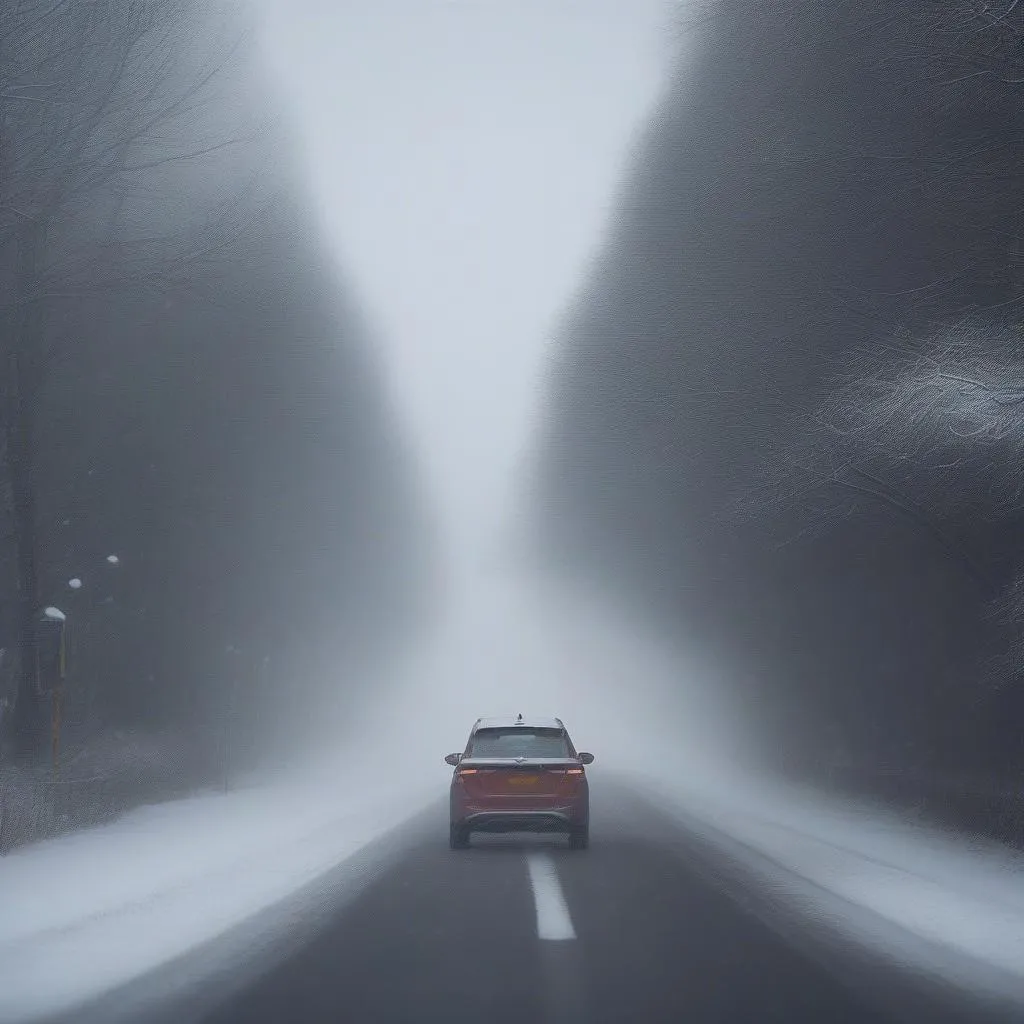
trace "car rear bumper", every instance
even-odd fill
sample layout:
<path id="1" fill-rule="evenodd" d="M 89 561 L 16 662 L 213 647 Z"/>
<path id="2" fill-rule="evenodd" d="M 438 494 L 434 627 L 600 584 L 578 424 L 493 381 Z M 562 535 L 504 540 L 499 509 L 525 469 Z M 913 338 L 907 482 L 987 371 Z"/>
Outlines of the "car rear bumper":
<path id="1" fill-rule="evenodd" d="M 588 818 L 586 810 L 573 807 L 532 811 L 517 810 L 513 811 L 500 811 L 482 810 L 467 814 L 461 821 L 455 822 L 470 831 L 489 832 L 545 832 L 566 833 L 586 827 Z"/>

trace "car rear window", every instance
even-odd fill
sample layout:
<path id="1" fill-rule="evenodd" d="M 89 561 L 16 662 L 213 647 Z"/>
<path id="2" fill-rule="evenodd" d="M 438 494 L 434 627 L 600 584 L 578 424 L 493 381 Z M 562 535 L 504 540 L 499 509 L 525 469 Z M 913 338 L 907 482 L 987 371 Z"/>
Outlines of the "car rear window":
<path id="1" fill-rule="evenodd" d="M 468 757 L 485 758 L 513 758 L 518 757 L 541 758 L 570 758 L 572 754 L 566 734 L 563 729 L 520 727 L 479 729 L 472 737 L 468 752 Z"/>

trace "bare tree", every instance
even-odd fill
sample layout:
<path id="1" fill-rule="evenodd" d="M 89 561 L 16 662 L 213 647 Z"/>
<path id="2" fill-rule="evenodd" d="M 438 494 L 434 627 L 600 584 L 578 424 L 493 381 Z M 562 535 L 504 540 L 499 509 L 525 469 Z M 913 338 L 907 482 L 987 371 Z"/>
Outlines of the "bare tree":
<path id="1" fill-rule="evenodd" d="M 39 395 L 47 368 L 58 353 L 49 350 L 46 317 L 56 304 L 70 296 L 139 287 L 171 287 L 217 251 L 230 235 L 227 224 L 240 207 L 211 196 L 183 218 L 162 217 L 166 227 L 152 232 L 161 219 L 150 210 L 134 232 L 130 213 L 140 209 L 140 196 L 152 207 L 169 172 L 217 153 L 238 140 L 202 134 L 203 110 L 233 54 L 226 36 L 212 46 L 196 46 L 194 9 L 188 0 L 14 0 L 0 15 L 0 261 L 4 273 L 2 299 L 7 323 L 3 353 L 5 370 L 0 403 L 12 500 L 12 528 L 16 557 L 20 665 L 15 727 L 21 757 L 31 758 L 38 749 L 41 711 L 33 658 L 33 625 L 39 606 L 36 480 Z"/>

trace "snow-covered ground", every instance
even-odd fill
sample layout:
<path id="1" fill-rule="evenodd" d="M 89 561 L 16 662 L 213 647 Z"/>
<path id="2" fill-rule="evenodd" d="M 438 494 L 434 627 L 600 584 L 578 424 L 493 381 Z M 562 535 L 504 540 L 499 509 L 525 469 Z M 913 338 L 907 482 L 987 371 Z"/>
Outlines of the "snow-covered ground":
<path id="1" fill-rule="evenodd" d="M 866 801 L 833 800 L 815 792 L 744 777 L 693 778 L 692 771 L 671 776 L 640 771 L 628 775 L 643 794 L 730 861 L 748 881 L 815 930 L 826 929 L 848 941 L 860 943 L 911 970 L 974 994 L 1019 1002 L 1024 1015 L 1024 855 L 1002 846 L 912 822 Z"/>
<path id="2" fill-rule="evenodd" d="M 253 917 L 353 855 L 438 797 L 436 780 L 374 779 L 371 773 L 350 771 L 327 774 L 319 785 L 282 783 L 141 808 L 106 826 L 22 848 L 0 860 L 0 1019 L 4 1024 L 65 1012 L 167 963 Z"/>

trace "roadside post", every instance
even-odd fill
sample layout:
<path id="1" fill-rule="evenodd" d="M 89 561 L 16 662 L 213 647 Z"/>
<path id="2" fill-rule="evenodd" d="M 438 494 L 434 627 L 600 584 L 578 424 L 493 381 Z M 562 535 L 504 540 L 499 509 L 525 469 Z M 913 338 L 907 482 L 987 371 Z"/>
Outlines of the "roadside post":
<path id="1" fill-rule="evenodd" d="M 67 668 L 66 615 L 59 609 L 50 605 L 37 615 L 34 640 L 35 675 L 38 692 L 42 695 L 49 694 L 51 715 L 51 762 L 53 773 L 57 775 L 59 768 L 60 738 L 64 689 Z"/>

